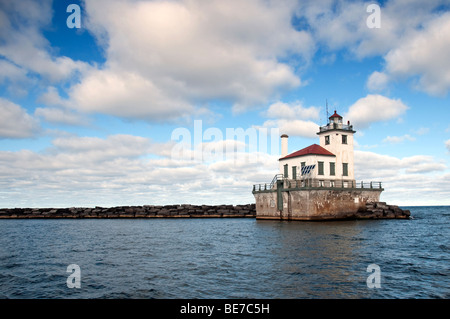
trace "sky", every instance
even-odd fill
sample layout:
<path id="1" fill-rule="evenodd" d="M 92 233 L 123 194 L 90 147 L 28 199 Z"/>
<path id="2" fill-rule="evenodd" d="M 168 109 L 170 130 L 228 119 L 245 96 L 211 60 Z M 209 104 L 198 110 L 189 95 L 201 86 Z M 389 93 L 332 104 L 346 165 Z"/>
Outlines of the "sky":
<path id="1" fill-rule="evenodd" d="M 450 0 L 333 1 L 245 0 L 173 0 L 169 1 L 107 0 L 0 0 L 0 207 L 75 207 L 184 204 L 253 204 L 252 185 L 270 182 L 278 170 L 281 134 L 289 134 L 289 153 L 318 142 L 318 127 L 327 123 L 327 116 L 336 111 L 355 128 L 355 175 L 357 181 L 381 181 L 385 190 L 380 197 L 382 201 L 403 206 L 430 205 L 450 205 Z"/>

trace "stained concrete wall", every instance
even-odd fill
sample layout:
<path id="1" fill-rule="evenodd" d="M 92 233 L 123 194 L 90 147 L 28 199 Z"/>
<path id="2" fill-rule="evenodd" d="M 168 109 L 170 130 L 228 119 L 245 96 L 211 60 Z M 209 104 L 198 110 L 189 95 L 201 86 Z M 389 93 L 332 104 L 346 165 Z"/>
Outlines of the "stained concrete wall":
<path id="1" fill-rule="evenodd" d="M 263 219 L 309 220 L 339 219 L 350 218 L 354 217 L 357 212 L 365 208 L 366 204 L 378 202 L 383 189 L 330 189 L 303 188 L 305 189 L 283 189 L 260 192 L 254 192 L 256 203 L 256 219 Z"/>

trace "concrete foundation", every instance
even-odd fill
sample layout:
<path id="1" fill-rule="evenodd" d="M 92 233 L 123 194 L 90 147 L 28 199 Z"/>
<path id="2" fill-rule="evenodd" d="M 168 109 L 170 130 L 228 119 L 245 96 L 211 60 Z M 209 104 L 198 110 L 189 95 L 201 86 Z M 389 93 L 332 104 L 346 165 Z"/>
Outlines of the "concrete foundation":
<path id="1" fill-rule="evenodd" d="M 382 188 L 371 189 L 355 188 L 334 188 L 314 187 L 288 188 L 284 187 L 286 183 L 279 181 L 276 186 L 269 190 L 253 191 L 256 203 L 256 219 L 263 219 L 300 220 L 328 220 L 354 218 L 358 212 L 366 209 L 367 204 L 379 202 L 380 195 L 383 190 Z"/>

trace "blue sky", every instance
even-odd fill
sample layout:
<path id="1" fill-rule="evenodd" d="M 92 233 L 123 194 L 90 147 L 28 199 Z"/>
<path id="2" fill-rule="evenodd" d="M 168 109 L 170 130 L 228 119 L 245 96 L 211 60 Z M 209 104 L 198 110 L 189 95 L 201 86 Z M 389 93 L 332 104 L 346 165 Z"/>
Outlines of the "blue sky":
<path id="1" fill-rule="evenodd" d="M 450 205 L 450 99 L 450 1 L 438 0 L 429 1 L 397 0 L 379 2 L 379 28 L 369 28 L 367 7 L 374 2 L 354 1 L 183 1 L 74 1 L 6 1 L 0 3 L 0 196 L 0 207 L 93 206 L 160 204 L 237 204 L 253 202 L 251 184 L 269 182 L 278 169 L 278 149 L 269 142 L 262 149 L 260 140 L 226 138 L 227 129 L 242 129 L 260 134 L 264 128 L 273 134 L 289 134 L 289 153 L 317 142 L 317 127 L 326 124 L 326 100 L 331 114 L 335 109 L 355 126 L 355 173 L 357 180 L 382 181 L 385 187 L 381 200 L 400 205 Z M 179 141 L 172 136 L 180 130 L 191 134 L 188 158 L 174 154 Z M 80 6 L 81 28 L 68 28 L 66 7 L 72 3 Z M 194 123 L 202 123 L 202 134 L 209 128 L 221 133 L 223 140 L 194 136 Z M 198 147 L 225 151 L 211 160 L 196 157 Z M 234 152 L 225 152 L 228 146 L 237 148 Z"/>

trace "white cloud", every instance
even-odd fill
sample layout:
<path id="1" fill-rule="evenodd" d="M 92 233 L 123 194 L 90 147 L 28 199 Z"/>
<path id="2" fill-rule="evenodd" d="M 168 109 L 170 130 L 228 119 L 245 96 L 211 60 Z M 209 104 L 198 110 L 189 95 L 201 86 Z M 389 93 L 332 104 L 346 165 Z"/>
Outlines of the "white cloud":
<path id="1" fill-rule="evenodd" d="M 57 138 L 52 141 L 52 144 L 56 147 L 58 151 L 64 151 L 64 153 L 78 154 L 82 154 L 87 162 L 89 159 L 102 160 L 113 157 L 134 157 L 144 155 L 150 152 L 150 141 L 146 138 L 136 136 L 119 134 L 110 136 L 106 139 L 102 139 L 97 137 L 69 137 Z"/>
<path id="2" fill-rule="evenodd" d="M 381 95 L 372 95 L 370 94 L 365 97 L 360 99 L 350 106 L 348 112 L 344 117 L 351 121 L 357 128 L 364 128 L 370 126 L 370 124 L 375 122 L 392 120 L 397 118 L 405 112 L 409 108 L 399 99 L 391 99 Z"/>
<path id="3" fill-rule="evenodd" d="M 231 102 L 234 106 L 233 110 L 237 112 L 265 103 L 281 90 L 298 87 L 302 82 L 292 67 L 279 61 L 291 53 L 307 62 L 314 51 L 313 40 L 307 32 L 295 30 L 290 23 L 295 4 L 289 2 L 245 1 L 207 1 L 150 2 L 98 1 L 86 1 L 86 9 L 89 18 L 86 24 L 104 46 L 107 58 L 104 68 L 87 73 L 78 84 L 71 89 L 70 96 L 73 107 L 88 112 L 101 112 L 125 117 L 164 120 L 192 114 L 198 101 L 203 102 L 209 99 L 223 99 Z"/>
<path id="4" fill-rule="evenodd" d="M 72 87 L 70 92 L 71 100 L 68 104 L 80 111 L 110 114 L 121 117 L 130 118 L 138 118 L 156 121 L 180 118 L 194 113 L 194 107 L 181 98 L 177 98 L 176 95 L 169 97 L 157 87 L 149 80 L 136 73 L 124 72 L 123 73 L 99 70 L 96 70 L 85 77 L 81 83 Z"/>
<path id="5" fill-rule="evenodd" d="M 450 152 L 450 139 L 446 141 L 445 144 L 446 147 L 449 152 Z"/>
<path id="6" fill-rule="evenodd" d="M 263 116 L 270 118 L 263 123 L 261 127 L 270 128 L 278 128 L 281 135 L 282 134 L 286 134 L 290 136 L 300 136 L 309 138 L 313 138 L 317 137 L 316 133 L 319 131 L 319 125 L 309 119 L 317 120 L 319 117 L 320 108 L 312 106 L 310 107 L 305 107 L 299 102 L 286 103 L 279 101 L 270 105 L 266 111 L 262 112 Z"/>
<path id="7" fill-rule="evenodd" d="M 0 97 L 0 138 L 22 138 L 33 137 L 40 129 L 38 121 L 31 116 L 20 106 L 5 99 Z"/>
<path id="8" fill-rule="evenodd" d="M 433 95 L 446 95 L 450 88 L 450 58 L 446 51 L 450 44 L 450 13 L 445 13 L 430 21 L 426 21 L 421 29 L 411 31 L 400 40 L 398 42 L 397 46 L 392 48 L 384 57 L 385 61 L 385 68 L 383 72 L 374 72 L 369 79 L 367 84 L 368 88 L 372 90 L 384 85 L 389 81 L 400 79 L 417 78 L 415 88 Z"/>
<path id="9" fill-rule="evenodd" d="M 449 204 L 448 198 L 450 198 L 450 185 L 444 181 L 449 178 L 447 165 L 431 156 L 423 155 L 419 155 L 401 158 L 365 151 L 355 150 L 355 173 L 357 181 L 381 181 L 385 190 L 381 196 L 381 200 L 392 204 L 405 205 L 442 205 Z"/>
<path id="10" fill-rule="evenodd" d="M 407 134 L 406 134 L 402 136 L 387 136 L 383 141 L 383 142 L 392 143 L 400 143 L 406 141 L 414 141 L 417 139 Z"/>
<path id="11" fill-rule="evenodd" d="M 319 115 L 320 109 L 314 106 L 306 108 L 299 102 L 290 103 L 286 103 L 279 101 L 274 103 L 269 106 L 268 110 L 263 113 L 263 115 L 269 118 L 286 119 L 315 119 L 315 120 L 319 119 Z"/>
<path id="12" fill-rule="evenodd" d="M 27 78 L 25 70 L 5 60 L 0 60 L 0 83 L 2 83 L 8 81 L 8 80 L 12 82 L 26 81 Z"/>
<path id="13" fill-rule="evenodd" d="M 13 63 L 22 73 L 26 71 L 28 78 L 37 75 L 49 81 L 54 82 L 67 81 L 71 80 L 76 73 L 85 71 L 90 68 L 86 62 L 76 61 L 64 56 L 55 57 L 51 53 L 52 49 L 47 39 L 41 34 L 41 30 L 49 25 L 52 20 L 52 14 L 51 1 L 34 1 L 30 0 L 18 1 L 5 0 L 2 4 L 0 11 L 1 30 L 0 35 L 0 55 L 5 59 Z"/>
<path id="14" fill-rule="evenodd" d="M 70 137 L 55 139 L 51 149 L 39 152 L 24 150 L 14 152 L 8 151 L 0 151 L 0 199 L 5 207 L 56 206 L 102 206 L 187 203 L 198 204 L 239 204 L 253 202 L 252 185 L 258 183 L 268 183 L 278 170 L 278 156 L 260 153 L 250 159 L 247 152 L 235 152 L 233 157 L 218 158 L 211 162 L 170 158 L 172 142 L 157 144 L 145 138 L 129 135 L 113 135 L 105 138 L 85 137 Z M 381 181 L 385 190 L 382 195 L 382 200 L 401 205 L 427 203 L 428 197 L 446 204 L 450 195 L 450 186 L 445 182 L 449 177 L 447 165 L 430 156 L 421 155 L 402 158 L 355 150 L 355 172 L 358 181 Z M 222 146 L 234 141 L 225 142 Z"/>
<path id="15" fill-rule="evenodd" d="M 370 2 L 359 2 L 343 0 L 338 1 L 328 0 L 323 1 L 307 0 L 301 2 L 297 11 L 298 16 L 306 19 L 316 40 L 332 50 L 347 49 L 359 58 L 375 55 L 385 54 L 395 47 L 404 38 L 408 37 L 411 31 L 422 28 L 423 24 L 436 18 L 436 12 L 440 5 L 445 5 L 447 0 L 435 0 L 425 1 L 415 0 L 411 1 L 397 0 L 392 0 L 381 5 L 381 23 L 380 28 L 369 28 L 365 22 L 371 13 L 366 11 Z M 407 19 L 408 23 L 404 23 Z"/>
<path id="16" fill-rule="evenodd" d="M 429 133 L 430 129 L 426 127 L 421 127 L 419 128 L 414 131 L 416 133 L 414 134 L 420 135 L 424 135 L 428 133 Z"/>
<path id="17" fill-rule="evenodd" d="M 372 91 L 377 91 L 384 90 L 387 86 L 389 79 L 389 77 L 384 73 L 376 71 L 374 71 L 370 76 L 367 82 L 367 88 Z"/>
<path id="18" fill-rule="evenodd" d="M 334 1 L 330 0 L 320 1 L 301 1 L 297 12 L 298 16 L 305 19 L 315 40 L 331 51 L 345 49 L 358 59 L 379 55 L 385 58 L 385 69 L 373 72 L 367 82 L 367 88 L 372 91 L 378 91 L 388 88 L 387 84 L 399 80 L 411 79 L 416 80 L 415 88 L 433 95 L 444 95 L 450 90 L 450 57 L 446 53 L 450 43 L 450 13 L 442 8 L 448 8 L 448 0 L 432 0 L 428 1 L 412 0 L 392 0 L 381 4 L 380 28 L 369 28 L 365 21 L 370 14 L 366 10 L 370 2 L 346 1 L 348 0 Z"/>
<path id="19" fill-rule="evenodd" d="M 89 119 L 82 115 L 65 109 L 48 107 L 46 108 L 36 108 L 34 115 L 37 117 L 43 118 L 46 121 L 51 123 L 73 125 L 86 125 L 90 123 L 90 119 Z"/>
<path id="20" fill-rule="evenodd" d="M 229 203 L 240 204 L 253 202 L 252 185 L 259 182 L 269 182 L 278 169 L 277 157 L 263 153 L 253 154 L 238 151 L 213 161 L 200 161 L 189 159 L 170 158 L 173 142 L 155 143 L 143 137 L 128 135 L 112 135 L 105 138 L 72 136 L 52 140 L 53 147 L 41 152 L 23 150 L 14 152 L 8 151 L 0 151 L 0 199 L 3 205 L 16 207 L 45 206 L 100 206 L 186 203 L 199 204 L 218 204 Z M 230 143 L 240 145 L 234 141 L 224 141 L 223 147 Z M 18 197 L 14 195 L 16 191 L 22 194 Z"/>
<path id="21" fill-rule="evenodd" d="M 316 138 L 317 136 L 316 134 L 319 130 L 319 125 L 311 121 L 295 120 L 287 120 L 282 119 L 278 120 L 269 120 L 264 122 L 262 126 L 264 127 L 271 128 L 278 127 L 281 134 L 286 134 L 290 136 L 298 136 L 310 138 Z"/>

